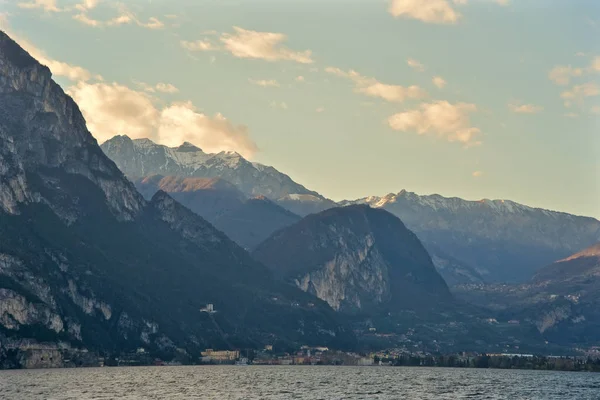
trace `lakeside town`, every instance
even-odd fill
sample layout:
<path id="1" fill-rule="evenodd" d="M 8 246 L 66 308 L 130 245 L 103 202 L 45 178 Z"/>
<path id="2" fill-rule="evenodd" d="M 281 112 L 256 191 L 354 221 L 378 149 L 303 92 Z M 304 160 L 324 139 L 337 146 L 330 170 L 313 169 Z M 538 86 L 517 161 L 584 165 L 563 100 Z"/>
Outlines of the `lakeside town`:
<path id="1" fill-rule="evenodd" d="M 141 366 L 224 365 L 293 366 L 369 366 L 386 367 L 399 366 L 424 367 L 481 368 L 551 370 L 600 372 L 600 347 L 592 347 L 578 356 L 562 356 L 509 353 L 488 353 L 464 352 L 448 354 L 434 354 L 422 351 L 410 352 L 405 349 L 400 348 L 370 353 L 345 352 L 321 346 L 303 346 L 293 353 L 275 352 L 270 344 L 259 350 L 223 350 L 207 349 L 201 352 L 200 356 L 196 361 L 181 351 L 181 356 L 169 361 L 162 360 L 143 348 L 139 348 L 134 352 L 113 356 L 99 357 L 87 351 L 73 350 L 69 352 L 60 352 L 30 348 L 30 354 L 44 354 L 24 367 L 29 368 L 54 367 L 106 367 Z"/>

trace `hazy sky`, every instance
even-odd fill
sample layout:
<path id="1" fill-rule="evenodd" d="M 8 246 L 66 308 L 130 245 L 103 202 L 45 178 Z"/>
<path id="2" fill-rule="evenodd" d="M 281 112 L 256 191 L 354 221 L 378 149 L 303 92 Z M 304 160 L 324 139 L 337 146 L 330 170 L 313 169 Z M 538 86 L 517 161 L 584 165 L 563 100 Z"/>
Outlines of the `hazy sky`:
<path id="1" fill-rule="evenodd" d="M 336 200 L 399 192 L 402 188 L 422 194 L 436 193 L 470 199 L 505 198 L 535 206 L 600 217 L 600 0 L 237 0 L 146 0 L 122 1 L 0 0 L 2 27 L 54 73 L 56 79 L 79 103 L 93 135 L 101 142 L 116 134 L 147 138 L 172 146 L 188 140 L 208 151 L 235 150 L 253 160 L 273 166 L 308 187 Z"/>

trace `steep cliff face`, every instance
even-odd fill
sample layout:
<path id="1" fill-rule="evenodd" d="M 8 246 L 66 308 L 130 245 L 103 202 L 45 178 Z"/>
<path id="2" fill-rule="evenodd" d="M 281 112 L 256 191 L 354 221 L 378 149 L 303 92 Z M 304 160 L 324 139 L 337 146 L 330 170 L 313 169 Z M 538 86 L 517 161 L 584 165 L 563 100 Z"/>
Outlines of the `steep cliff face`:
<path id="1" fill-rule="evenodd" d="M 111 212 L 120 220 L 133 220 L 143 206 L 143 200 L 130 183 L 124 179 L 114 163 L 103 156 L 95 140 L 86 129 L 85 122 L 77 106 L 51 78 L 51 73 L 48 68 L 39 64 L 3 33 L 0 38 L 0 183 L 0 206 L 6 213 L 18 213 L 17 203 L 41 203 L 52 204 L 38 191 L 33 191 L 25 172 L 34 170 L 40 175 L 42 184 L 49 190 L 56 190 L 56 184 L 50 177 L 44 176 L 43 169 L 60 167 L 67 173 L 81 175 L 93 182 L 102 189 Z M 65 221 L 74 221 L 78 216 L 70 206 L 57 211 Z"/>
<path id="2" fill-rule="evenodd" d="M 412 309 L 434 304 L 441 299 L 451 299 L 447 286 L 436 270 L 428 254 L 416 236 L 406 228 L 398 218 L 383 210 L 376 210 L 364 205 L 332 209 L 306 217 L 298 223 L 277 232 L 259 246 L 253 253 L 254 257 L 272 269 L 276 274 L 294 283 L 303 290 L 313 294 L 326 301 L 335 309 L 344 311 L 398 309 Z"/>
<path id="3" fill-rule="evenodd" d="M 16 349 L 31 355 L 34 365 L 41 365 L 44 352 L 23 347 L 23 343 L 44 343 L 46 349 L 79 348 L 117 353 L 142 346 L 156 354 L 172 354 L 182 350 L 192 354 L 205 347 L 241 347 L 279 340 L 285 343 L 338 341 L 345 334 L 332 310 L 323 303 L 295 288 L 275 282 L 268 270 L 206 221 L 161 192 L 148 203 L 102 151 L 88 131 L 76 104 L 51 80 L 50 70 L 40 65 L 6 35 L 0 31 L 0 363 L 4 366 L 2 355 Z M 220 311 L 213 316 L 199 311 L 210 302 Z"/>
<path id="4" fill-rule="evenodd" d="M 460 265 L 459 269 L 439 270 L 450 280 L 460 283 L 474 283 L 479 275 L 486 282 L 524 282 L 530 279 L 537 269 L 600 241 L 600 220 L 534 208 L 506 200 L 493 200 L 469 201 L 458 198 L 448 198 L 437 195 L 423 196 L 404 191 L 382 197 L 369 197 L 353 201 L 348 201 L 341 204 L 368 204 L 373 207 L 385 209 L 402 219 L 406 226 L 417 234 L 431 254 L 450 265 L 454 263 Z M 469 275 L 465 280 L 464 271 Z"/>

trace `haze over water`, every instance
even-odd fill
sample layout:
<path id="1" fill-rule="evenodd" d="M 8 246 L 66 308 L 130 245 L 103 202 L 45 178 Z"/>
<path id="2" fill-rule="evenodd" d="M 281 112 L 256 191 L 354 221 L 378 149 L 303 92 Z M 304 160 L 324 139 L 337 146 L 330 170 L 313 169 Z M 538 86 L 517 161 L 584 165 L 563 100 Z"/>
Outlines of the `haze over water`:
<path id="1" fill-rule="evenodd" d="M 542 371 L 424 368 L 356 367 L 331 367 L 327 366 L 285 367 L 234 366 L 212 367 L 156 367 L 5 371 L 0 373 L 0 399 L 44 399 L 53 400 L 114 399 L 296 399 L 322 400 L 339 399 L 487 399 L 536 400 L 571 399 L 588 400 L 597 399 L 600 394 L 600 374 Z"/>

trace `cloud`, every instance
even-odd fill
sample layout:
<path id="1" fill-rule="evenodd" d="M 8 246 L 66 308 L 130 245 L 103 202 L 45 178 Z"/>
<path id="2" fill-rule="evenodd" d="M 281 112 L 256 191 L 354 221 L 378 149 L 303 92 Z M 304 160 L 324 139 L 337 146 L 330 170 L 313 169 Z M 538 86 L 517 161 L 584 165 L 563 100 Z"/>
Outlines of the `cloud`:
<path id="1" fill-rule="evenodd" d="M 463 103 L 452 104 L 446 101 L 437 101 L 430 103 L 422 103 L 419 108 L 395 114 L 388 118 L 388 124 L 392 129 L 405 132 L 413 131 L 421 135 L 433 135 L 451 142 L 458 142 L 463 144 L 468 147 L 481 144 L 477 137 L 481 132 L 479 128 L 472 127 L 470 121 L 469 114 L 478 110 L 475 104 Z"/>
<path id="2" fill-rule="evenodd" d="M 576 113 L 570 112 L 569 113 L 565 113 L 564 116 L 564 117 L 573 118 L 577 118 L 580 116 Z"/>
<path id="3" fill-rule="evenodd" d="M 287 103 L 283 102 L 279 102 L 273 101 L 270 103 L 270 107 L 275 108 L 284 109 L 282 110 L 287 110 L 288 108 L 288 107 Z"/>
<path id="4" fill-rule="evenodd" d="M 389 13 L 396 18 L 401 17 L 414 19 L 429 23 L 448 24 L 452 24 L 457 23 L 461 16 L 459 12 L 455 10 L 449 1 L 445 0 L 392 0 L 388 9 Z M 461 5 L 466 3 L 466 0 L 456 0 L 452 3 Z"/>
<path id="5" fill-rule="evenodd" d="M 590 111 L 591 113 L 596 115 L 600 115 L 600 106 L 594 106 L 592 107 L 591 107 Z"/>
<path id="6" fill-rule="evenodd" d="M 209 41 L 208 40 L 204 40 L 188 41 L 182 40 L 181 42 L 180 40 L 180 45 L 184 48 L 191 51 L 212 51 L 217 50 L 215 46 Z"/>
<path id="7" fill-rule="evenodd" d="M 220 112 L 211 117 L 198 111 L 191 102 L 175 102 L 161 109 L 156 107 L 151 96 L 144 92 L 133 90 L 117 83 L 108 84 L 102 83 L 89 84 L 84 82 L 77 83 L 66 90 L 78 104 L 86 120 L 89 130 L 101 142 L 117 134 L 126 134 L 133 138 L 150 138 L 160 143 L 171 146 L 177 145 L 185 141 L 191 142 L 210 152 L 225 150 L 234 150 L 250 158 L 257 150 L 255 143 L 249 138 L 247 126 L 233 126 Z"/>
<path id="8" fill-rule="evenodd" d="M 108 26 L 116 26 L 131 23 L 133 20 L 131 16 L 126 14 L 122 14 L 107 21 L 106 24 Z"/>
<path id="9" fill-rule="evenodd" d="M 54 12 L 59 12 L 62 10 L 57 7 L 57 0 L 35 0 L 28 2 L 20 2 L 17 4 L 19 8 L 30 9 L 40 8 L 45 11 Z"/>
<path id="10" fill-rule="evenodd" d="M 321 113 L 325 111 L 325 108 L 324 107 L 320 107 L 315 110 L 317 113 Z"/>
<path id="11" fill-rule="evenodd" d="M 593 82 L 588 82 L 583 84 L 574 86 L 569 90 L 567 90 L 561 93 L 561 97 L 564 101 L 565 107 L 570 107 L 574 104 L 581 106 L 583 106 L 584 100 L 587 97 L 594 97 L 600 95 L 600 87 L 597 83 Z"/>
<path id="12" fill-rule="evenodd" d="M 179 92 L 179 89 L 173 85 L 168 83 L 164 83 L 160 82 L 153 86 L 146 83 L 142 82 L 135 81 L 136 84 L 145 91 L 151 93 L 159 92 L 164 93 L 175 93 Z"/>
<path id="13" fill-rule="evenodd" d="M 425 66 L 417 60 L 408 58 L 407 63 L 410 67 L 416 71 L 421 72 L 425 71 Z"/>
<path id="14" fill-rule="evenodd" d="M 136 22 L 139 26 L 144 27 L 150 29 L 160 29 L 164 27 L 164 23 L 159 20 L 158 18 L 154 17 L 150 17 L 147 22 L 140 22 L 142 21 L 136 19 Z"/>
<path id="15" fill-rule="evenodd" d="M 555 84 L 559 85 L 564 86 L 568 85 L 572 77 L 579 77 L 583 75 L 583 69 L 579 68 L 574 68 L 570 66 L 556 66 L 549 72 L 548 76 Z"/>
<path id="16" fill-rule="evenodd" d="M 275 80 L 260 80 L 248 79 L 249 82 L 255 85 L 261 86 L 264 87 L 280 87 L 280 84 Z"/>
<path id="17" fill-rule="evenodd" d="M 439 76 L 435 76 L 432 80 L 433 84 L 440 89 L 444 88 L 447 83 L 443 78 Z"/>
<path id="18" fill-rule="evenodd" d="M 84 0 L 83 2 L 75 5 L 76 10 L 84 11 L 89 10 L 94 8 L 98 5 L 99 1 L 100 0 Z"/>
<path id="19" fill-rule="evenodd" d="M 117 7 L 119 11 L 119 15 L 108 20 L 99 20 L 90 18 L 86 12 L 96 7 L 99 2 L 98 0 L 85 0 L 81 3 L 76 5 L 75 9 L 81 11 L 77 14 L 73 15 L 73 20 L 74 19 L 88 26 L 94 27 L 115 26 L 134 23 L 141 27 L 149 29 L 161 29 L 164 27 L 164 23 L 155 17 L 149 17 L 147 21 L 142 21 L 122 3 L 117 3 Z M 69 11 L 69 9 L 64 10 Z"/>
<path id="20" fill-rule="evenodd" d="M 541 112 L 543 109 L 543 107 L 532 104 L 522 104 L 519 102 L 513 102 L 508 105 L 509 109 L 514 112 L 516 113 L 529 114 L 533 114 Z"/>
<path id="21" fill-rule="evenodd" d="M 82 13 L 74 15 L 73 16 L 72 18 L 80 22 L 89 26 L 96 27 L 101 26 L 103 23 L 101 21 L 90 18 L 85 13 Z"/>
<path id="22" fill-rule="evenodd" d="M 600 56 L 596 56 L 592 61 L 590 66 L 589 69 L 594 72 L 600 72 Z"/>
<path id="23" fill-rule="evenodd" d="M 185 141 L 197 144 L 207 152 L 216 152 L 224 150 L 234 150 L 246 157 L 251 157 L 258 149 L 255 143 L 250 139 L 247 126 L 235 126 L 225 118 L 222 114 L 218 113 L 211 117 L 197 111 L 190 101 L 182 103 L 175 103 L 162 110 L 160 114 L 158 133 L 161 143 L 171 146 L 178 145 Z"/>
<path id="24" fill-rule="evenodd" d="M 363 94 L 370 97 L 375 97 L 383 99 L 389 102 L 402 102 L 408 99 L 418 99 L 427 97 L 426 91 L 418 86 L 414 85 L 407 87 L 396 85 L 385 84 L 378 81 L 374 78 L 366 77 L 353 70 L 346 71 L 333 67 L 328 67 L 324 70 L 331 74 L 348 79 L 354 82 L 355 86 L 355 92 Z"/>
<path id="25" fill-rule="evenodd" d="M 282 45 L 287 39 L 286 35 L 280 33 L 260 32 L 245 29 L 238 27 L 234 27 L 234 34 L 224 33 L 219 37 L 226 50 L 234 56 L 239 58 L 260 59 L 270 61 L 288 60 L 304 64 L 309 64 L 313 63 L 311 50 L 299 51 L 294 51 Z"/>
<path id="26" fill-rule="evenodd" d="M 474 171 L 472 174 L 473 177 L 478 178 L 484 175 L 483 171 Z"/>
<path id="27" fill-rule="evenodd" d="M 298 82 L 304 82 L 305 80 L 304 76 L 298 76 L 294 79 Z"/>
<path id="28" fill-rule="evenodd" d="M 510 2 L 509 0 L 496 0 L 496 3 L 502 6 L 508 6 Z"/>

